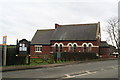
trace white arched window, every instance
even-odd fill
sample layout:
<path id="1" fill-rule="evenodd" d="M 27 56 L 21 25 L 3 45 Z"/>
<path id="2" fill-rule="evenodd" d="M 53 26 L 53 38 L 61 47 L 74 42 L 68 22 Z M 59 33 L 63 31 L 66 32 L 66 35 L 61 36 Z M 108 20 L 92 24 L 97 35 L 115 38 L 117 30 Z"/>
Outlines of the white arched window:
<path id="1" fill-rule="evenodd" d="M 54 46 L 55 48 L 56 44 L 59 46 L 59 43 L 55 43 Z"/>
<path id="2" fill-rule="evenodd" d="M 77 43 L 73 43 L 74 46 L 75 44 L 78 48 L 78 44 Z"/>
<path id="3" fill-rule="evenodd" d="M 67 46 L 70 47 L 68 46 L 73 44 L 72 43 L 68 43 Z"/>
<path id="4" fill-rule="evenodd" d="M 84 44 L 84 52 L 87 52 L 87 46 L 88 45 Z"/>
<path id="5" fill-rule="evenodd" d="M 63 48 L 64 44 L 63 43 L 59 43 L 60 51 L 61 53 L 63 50 Z"/>
<path id="6" fill-rule="evenodd" d="M 92 46 L 94 45 L 92 43 L 88 43 L 88 48 L 90 44 Z"/>
<path id="7" fill-rule="evenodd" d="M 77 45 L 75 44 L 73 44 L 73 51 L 76 52 Z"/>
<path id="8" fill-rule="evenodd" d="M 60 52 L 62 52 L 63 45 L 61 43 L 60 46 Z"/>
<path id="9" fill-rule="evenodd" d="M 58 52 L 59 45 L 57 44 L 55 44 L 55 52 Z"/>
<path id="10" fill-rule="evenodd" d="M 56 52 L 60 52 L 58 51 L 62 52 L 63 50 L 63 48 L 64 44 L 62 43 L 56 43 L 54 44 L 55 50 Z"/>
<path id="11" fill-rule="evenodd" d="M 92 43 L 88 43 L 88 52 L 91 52 L 92 50 L 93 43 L 92 45 Z"/>
<path id="12" fill-rule="evenodd" d="M 72 47 L 73 47 L 72 43 L 68 43 L 67 47 L 68 45 L 68 52 L 72 52 Z"/>
<path id="13" fill-rule="evenodd" d="M 88 44 L 87 43 L 83 43 L 82 46 L 83 48 L 84 46 L 85 44 L 88 48 Z"/>
<path id="14" fill-rule="evenodd" d="M 83 48 L 83 52 L 87 52 L 87 47 L 88 47 L 87 43 L 84 43 L 82 44 Z"/>
<path id="15" fill-rule="evenodd" d="M 64 46 L 64 44 L 62 43 L 60 43 L 58 44 Z"/>

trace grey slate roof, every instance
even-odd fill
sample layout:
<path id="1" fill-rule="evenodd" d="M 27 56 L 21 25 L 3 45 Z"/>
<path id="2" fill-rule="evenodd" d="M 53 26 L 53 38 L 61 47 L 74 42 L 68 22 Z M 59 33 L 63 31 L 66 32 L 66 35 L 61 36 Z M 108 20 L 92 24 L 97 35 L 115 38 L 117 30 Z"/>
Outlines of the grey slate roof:
<path id="1" fill-rule="evenodd" d="M 81 24 L 67 25 L 59 25 L 56 29 L 42 30 L 37 30 L 37 31 L 34 36 L 31 42 L 31 44 L 50 44 L 50 40 L 96 40 L 97 29 L 98 27 L 98 23 L 93 23 L 95 24 Z"/>
<path id="2" fill-rule="evenodd" d="M 54 30 L 55 29 L 48 29 L 46 30 L 37 30 L 33 38 L 32 39 L 31 44 L 50 44 L 50 39 Z"/>
<path id="3" fill-rule="evenodd" d="M 96 24 L 88 24 L 84 25 L 86 24 L 82 24 L 80 25 L 59 25 L 59 27 L 57 27 L 53 33 L 51 41 L 52 40 L 96 40 L 96 36 L 97 30 L 98 25 Z"/>

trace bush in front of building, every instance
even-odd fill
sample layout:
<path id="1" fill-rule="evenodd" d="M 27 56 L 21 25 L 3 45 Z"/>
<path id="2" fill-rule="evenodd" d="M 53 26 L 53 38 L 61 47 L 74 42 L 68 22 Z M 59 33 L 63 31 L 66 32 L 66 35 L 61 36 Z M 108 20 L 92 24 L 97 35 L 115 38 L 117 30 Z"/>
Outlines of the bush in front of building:
<path id="1" fill-rule="evenodd" d="M 75 52 L 64 52 L 59 54 L 61 54 L 61 56 L 60 60 L 63 61 L 77 61 L 86 60 L 97 59 L 98 58 L 95 53 L 89 53 Z M 55 60 L 58 60 L 57 55 L 58 54 L 53 55 L 55 56 Z"/>

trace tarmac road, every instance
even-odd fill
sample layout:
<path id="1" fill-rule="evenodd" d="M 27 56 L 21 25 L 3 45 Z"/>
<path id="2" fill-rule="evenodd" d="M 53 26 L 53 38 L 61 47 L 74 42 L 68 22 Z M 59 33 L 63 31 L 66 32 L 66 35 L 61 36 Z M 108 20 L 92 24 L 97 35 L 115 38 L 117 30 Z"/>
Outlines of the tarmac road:
<path id="1" fill-rule="evenodd" d="M 12 78 L 8 80 L 27 80 L 27 79 L 30 80 L 53 80 L 53 77 L 56 80 L 68 80 L 66 79 L 71 80 L 81 80 L 80 78 L 82 78 L 82 80 L 90 80 L 90 79 L 92 80 L 96 80 L 102 78 L 102 80 L 108 80 L 107 78 L 111 78 L 109 80 L 113 80 L 111 79 L 117 80 L 118 76 L 118 60 L 109 60 L 105 61 L 100 61 L 94 62 L 82 63 L 71 65 L 61 66 L 57 67 L 45 68 L 36 69 L 24 70 L 17 71 L 3 72 L 2 77 L 3 75 L 3 80 L 7 80 L 6 78 Z"/>

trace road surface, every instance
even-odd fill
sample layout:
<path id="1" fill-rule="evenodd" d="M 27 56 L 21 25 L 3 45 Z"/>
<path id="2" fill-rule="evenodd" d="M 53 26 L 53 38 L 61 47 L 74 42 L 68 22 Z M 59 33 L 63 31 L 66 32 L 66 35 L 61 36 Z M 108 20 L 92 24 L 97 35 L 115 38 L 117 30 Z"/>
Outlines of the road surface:
<path id="1" fill-rule="evenodd" d="M 36 69 L 24 70 L 16 71 L 4 72 L 2 73 L 3 79 L 4 80 L 4 78 L 28 78 L 32 78 L 32 80 L 39 80 L 39 78 L 46 78 L 50 79 L 51 78 L 55 78 L 55 80 L 66 80 L 68 79 L 71 80 L 69 79 L 74 80 L 71 78 L 74 78 L 76 80 L 80 78 L 89 78 L 87 79 L 91 78 L 93 80 L 92 78 L 118 78 L 118 60 L 109 60 L 105 61 L 100 61 L 92 62 L 82 63 L 71 65 L 61 66 L 57 67 L 45 68 Z M 25 80 L 23 79 L 21 79 L 23 80 Z M 26 80 L 28 79 L 25 79 Z"/>

